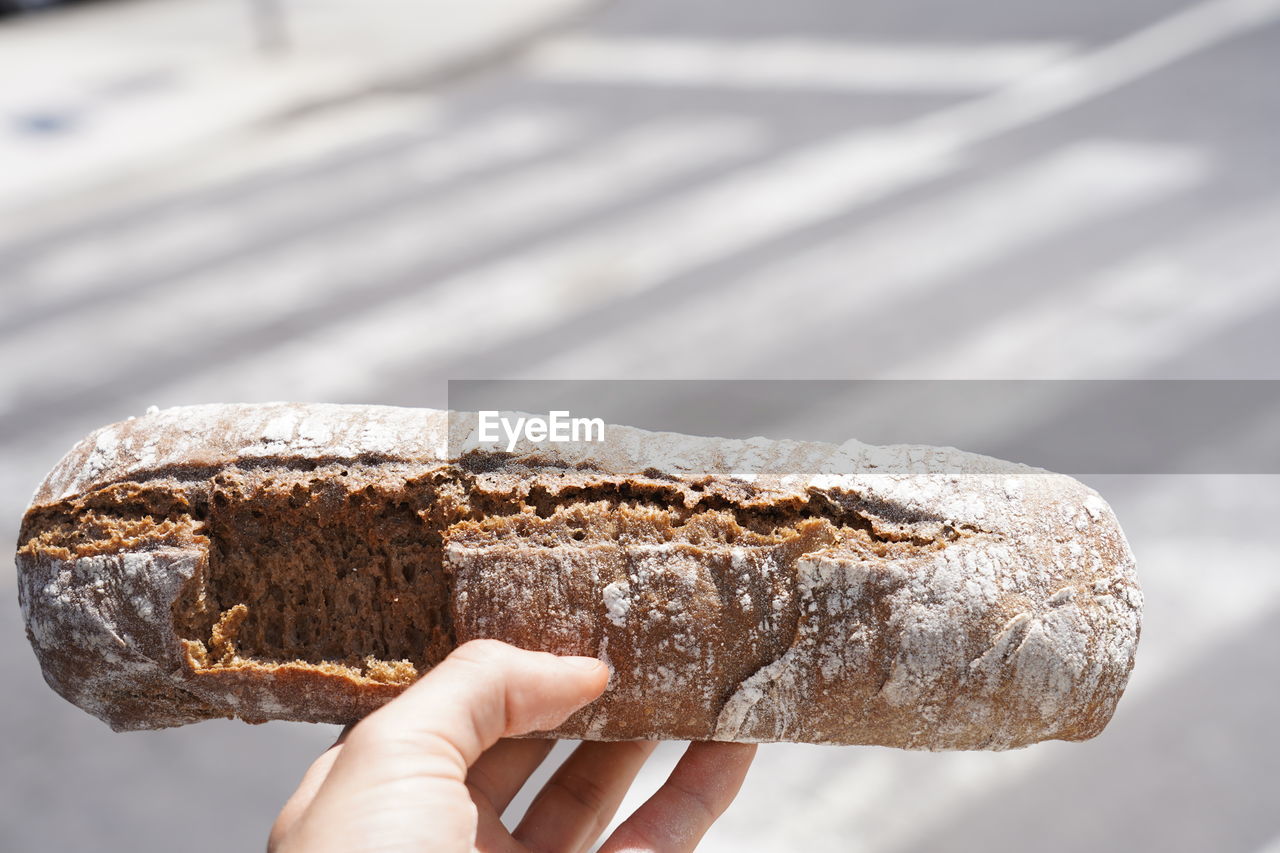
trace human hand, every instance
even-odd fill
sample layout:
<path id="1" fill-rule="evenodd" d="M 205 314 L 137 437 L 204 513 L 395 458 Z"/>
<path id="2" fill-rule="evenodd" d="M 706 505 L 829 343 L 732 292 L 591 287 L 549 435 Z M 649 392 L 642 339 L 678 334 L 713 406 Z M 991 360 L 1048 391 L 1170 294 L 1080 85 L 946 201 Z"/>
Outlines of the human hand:
<path id="1" fill-rule="evenodd" d="M 501 813 L 553 747 L 552 739 L 515 739 L 511 736 L 554 728 L 602 693 L 610 676 L 606 665 L 595 659 L 525 651 L 491 639 L 463 644 L 399 697 L 349 729 L 313 763 L 272 827 L 268 853 L 455 851 L 580 851 L 589 849 L 609 823 L 655 742 L 581 743 L 533 800 L 521 824 L 511 833 L 501 824 Z M 600 851 L 690 851 L 737 794 L 755 752 L 755 744 L 693 742 L 664 785 L 611 834 Z"/>

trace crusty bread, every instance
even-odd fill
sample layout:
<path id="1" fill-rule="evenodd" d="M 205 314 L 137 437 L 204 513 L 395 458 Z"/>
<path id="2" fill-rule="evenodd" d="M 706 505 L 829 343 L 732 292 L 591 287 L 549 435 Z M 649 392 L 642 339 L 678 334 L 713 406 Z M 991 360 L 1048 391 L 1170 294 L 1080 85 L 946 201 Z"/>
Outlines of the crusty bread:
<path id="1" fill-rule="evenodd" d="M 1110 719 L 1134 662 L 1142 606 L 1131 554 L 1111 509 L 1095 492 L 1069 477 L 948 449 L 699 438 L 610 426 L 603 444 L 519 445 L 510 453 L 474 446 L 474 417 L 432 410 L 282 403 L 174 408 L 104 427 L 75 446 L 42 483 L 23 521 L 17 556 L 20 599 L 30 639 L 53 689 L 118 730 L 156 728 L 221 717 L 350 723 L 390 699 L 462 641 L 483 636 L 559 653 L 598 655 L 615 670 L 609 690 L 553 734 L 599 740 L 661 738 L 872 744 L 929 749 L 1004 749 L 1053 738 L 1079 740 L 1095 736 Z"/>

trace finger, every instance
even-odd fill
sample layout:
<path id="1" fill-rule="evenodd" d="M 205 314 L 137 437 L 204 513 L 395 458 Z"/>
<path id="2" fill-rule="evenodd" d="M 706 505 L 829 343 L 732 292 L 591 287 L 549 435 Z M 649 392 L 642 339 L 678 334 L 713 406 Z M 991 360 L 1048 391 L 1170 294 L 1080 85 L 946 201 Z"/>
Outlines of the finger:
<path id="1" fill-rule="evenodd" d="M 462 645 L 396 699 L 357 724 L 330 774 L 329 782 L 343 786 L 362 787 L 408 776 L 442 778 L 464 783 L 468 767 L 501 737 L 554 728 L 602 692 L 609 678 L 608 668 L 595 658 L 560 657 L 547 653 L 522 650 L 495 640 L 477 640 Z"/>
<path id="2" fill-rule="evenodd" d="M 483 796 L 500 815 L 553 748 L 555 741 L 551 739 L 513 739 L 502 739 L 483 754 L 471 767 L 467 776 L 467 783 L 479 796 Z"/>
<path id="3" fill-rule="evenodd" d="M 579 745 L 572 754 L 556 771 L 534 800 L 513 835 L 532 849 L 576 851 L 588 847 L 608 825 L 639 770 L 656 746 L 657 741 L 632 741 L 611 743 L 585 742 Z"/>
<path id="4" fill-rule="evenodd" d="M 297 788 L 284 805 L 271 829 L 268 842 L 269 853 L 277 848 L 280 842 L 309 806 L 324 781 L 341 750 L 350 728 L 346 727 L 335 741 L 309 766 Z"/>
<path id="5" fill-rule="evenodd" d="M 756 751 L 756 745 L 718 742 L 693 742 L 688 748 L 662 787 L 616 829 L 598 853 L 641 850 L 668 853 L 692 851 L 713 822 L 725 811 L 739 790 Z"/>

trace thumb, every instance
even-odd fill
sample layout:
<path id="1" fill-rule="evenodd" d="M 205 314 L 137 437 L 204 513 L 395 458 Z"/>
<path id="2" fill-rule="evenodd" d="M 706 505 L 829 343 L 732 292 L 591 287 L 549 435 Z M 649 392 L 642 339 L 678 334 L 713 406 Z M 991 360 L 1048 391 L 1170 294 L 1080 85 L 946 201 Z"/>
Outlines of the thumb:
<path id="1" fill-rule="evenodd" d="M 609 669 L 596 658 L 566 656 L 523 650 L 495 640 L 474 640 L 459 647 L 398 698 L 369 716 L 351 731 L 340 765 L 373 769 L 380 765 L 359 760 L 366 751 L 382 752 L 381 747 L 390 745 L 403 759 L 431 757 L 448 761 L 447 767 L 433 767 L 432 771 L 465 780 L 467 767 L 500 738 L 553 728 L 602 693 L 609 679 Z M 335 766 L 335 772 L 346 768 Z"/>

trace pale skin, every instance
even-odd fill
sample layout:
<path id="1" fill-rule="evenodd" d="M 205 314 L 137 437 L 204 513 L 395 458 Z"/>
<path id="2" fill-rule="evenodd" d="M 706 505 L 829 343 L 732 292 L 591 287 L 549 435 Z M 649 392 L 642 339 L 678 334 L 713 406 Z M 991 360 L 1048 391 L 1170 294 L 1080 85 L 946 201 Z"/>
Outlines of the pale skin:
<path id="1" fill-rule="evenodd" d="M 499 819 L 506 807 L 551 749 L 555 741 L 514 737 L 554 728 L 605 690 L 610 670 L 600 660 L 522 650 L 494 640 L 478 640 L 462 645 L 400 696 L 347 731 L 311 765 L 271 830 L 268 853 L 405 853 L 421 851 L 503 853 L 586 851 L 595 846 L 655 743 L 651 741 L 606 743 L 586 742 L 579 745 L 536 796 L 520 824 L 510 832 Z M 753 744 L 693 742 L 665 783 L 605 840 L 600 853 L 690 851 L 737 794 L 756 750 Z"/>

